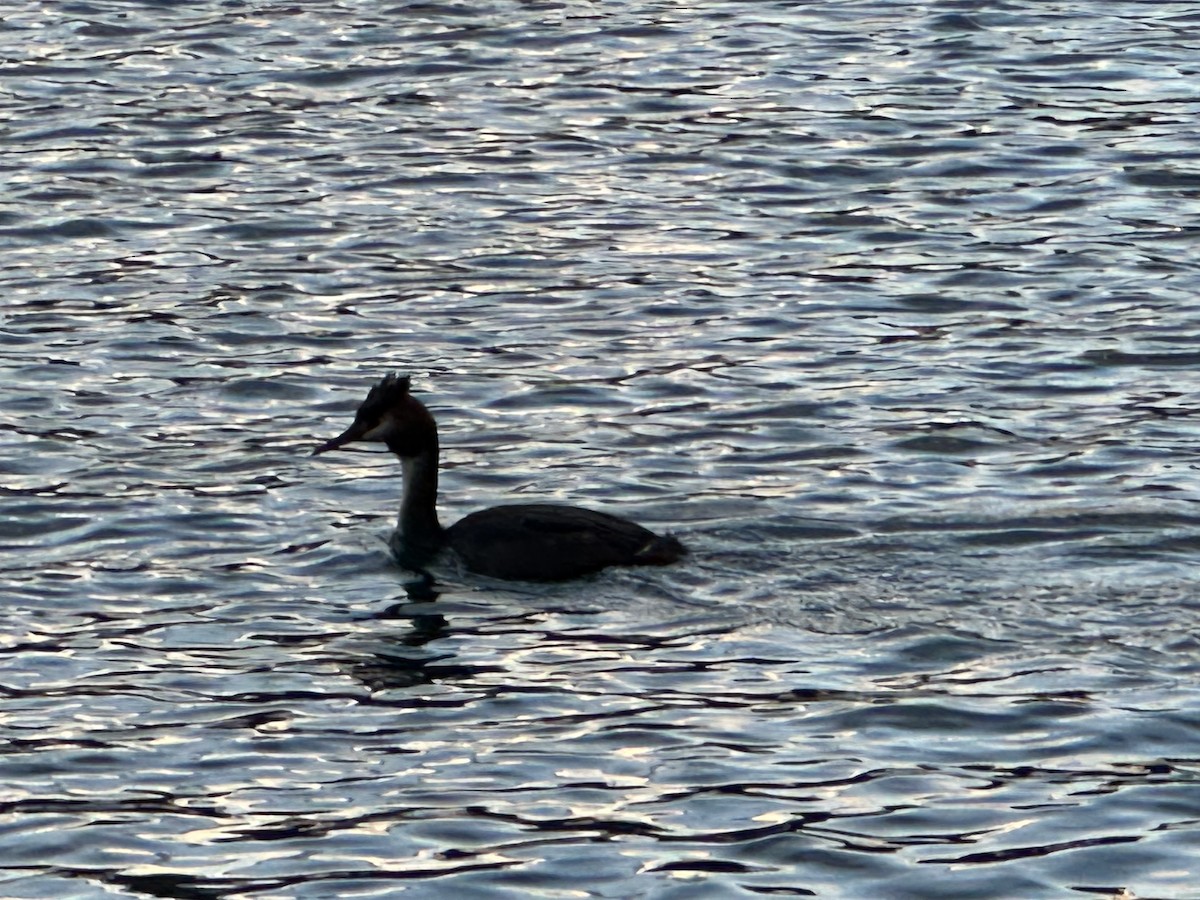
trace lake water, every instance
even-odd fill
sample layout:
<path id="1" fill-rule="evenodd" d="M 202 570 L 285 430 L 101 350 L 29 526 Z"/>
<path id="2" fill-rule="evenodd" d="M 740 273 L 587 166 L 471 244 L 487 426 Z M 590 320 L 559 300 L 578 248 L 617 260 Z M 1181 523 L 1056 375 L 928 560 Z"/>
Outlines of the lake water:
<path id="1" fill-rule="evenodd" d="M 1200 9 L 1176 2 L 692 3 L 16 2 L 0 29 L 1 541 L 4 595 L 0 666 L 0 895 L 5 897 L 338 898 L 1200 898 L 1199 420 L 1193 373 L 1200 362 Z M 693 554 L 673 568 L 621 570 L 563 585 L 506 584 L 442 569 L 435 597 L 418 591 L 385 554 L 400 488 L 396 460 L 380 450 L 308 456 L 344 427 L 370 384 L 390 370 L 409 373 L 442 425 L 442 519 L 500 502 L 569 499 L 679 534 Z"/>

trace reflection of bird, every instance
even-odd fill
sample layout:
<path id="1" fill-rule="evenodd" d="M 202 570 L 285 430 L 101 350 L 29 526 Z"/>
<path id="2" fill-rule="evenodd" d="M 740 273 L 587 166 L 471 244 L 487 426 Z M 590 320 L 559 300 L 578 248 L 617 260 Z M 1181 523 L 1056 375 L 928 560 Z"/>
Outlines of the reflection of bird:
<path id="1" fill-rule="evenodd" d="M 665 565 L 675 562 L 688 552 L 675 537 L 658 535 L 630 521 L 612 515 L 571 506 L 551 504 L 527 504 L 499 506 L 473 513 L 444 530 L 437 520 L 438 437 L 435 420 L 425 406 L 409 394 L 409 378 L 391 374 L 372 387 L 347 431 L 316 448 L 314 454 L 336 449 L 354 441 L 382 442 L 401 459 L 403 490 L 398 526 L 390 543 L 401 565 L 420 567 L 443 547 L 450 546 L 470 570 L 498 578 L 551 581 L 573 578 L 614 565 Z"/>

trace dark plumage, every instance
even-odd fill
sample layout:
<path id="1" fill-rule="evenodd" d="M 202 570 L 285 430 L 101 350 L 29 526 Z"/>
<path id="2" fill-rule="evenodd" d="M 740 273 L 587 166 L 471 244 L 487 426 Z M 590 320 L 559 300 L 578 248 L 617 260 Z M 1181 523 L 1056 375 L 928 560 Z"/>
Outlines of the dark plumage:
<path id="1" fill-rule="evenodd" d="M 585 575 L 613 565 L 667 565 L 680 559 L 687 551 L 674 536 L 661 536 L 635 523 L 613 515 L 572 506 L 552 504 L 525 504 L 498 506 L 470 514 L 446 530 L 439 525 L 436 512 L 438 441 L 436 423 L 427 409 L 409 393 L 409 379 L 392 374 L 373 387 L 357 411 L 353 424 L 345 432 L 315 449 L 313 454 L 335 449 L 353 441 L 381 441 L 401 459 L 404 487 L 399 522 L 390 544 L 401 564 L 420 568 L 444 547 L 450 547 L 473 572 L 505 579 L 556 581 Z"/>

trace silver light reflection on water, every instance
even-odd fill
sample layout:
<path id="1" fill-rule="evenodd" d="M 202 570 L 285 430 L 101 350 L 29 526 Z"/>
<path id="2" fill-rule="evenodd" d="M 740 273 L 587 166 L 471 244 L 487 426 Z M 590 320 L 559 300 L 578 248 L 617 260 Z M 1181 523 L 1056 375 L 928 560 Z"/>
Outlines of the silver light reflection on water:
<path id="1" fill-rule="evenodd" d="M 438 4 L 20 3 L 3 16 L 0 216 L 4 622 L 0 678 L 0 893 L 5 896 L 346 897 L 1195 897 L 1198 721 L 1196 404 L 1199 191 L 1192 7 L 1178 3 L 911 4 Z M 409 372 L 443 426 L 442 505 L 448 519 L 504 500 L 571 500 L 681 533 L 694 555 L 673 569 L 617 571 L 565 586 L 501 585 L 445 570 L 432 591 L 389 564 L 384 548 L 400 487 L 394 459 L 371 451 L 312 461 L 307 452 L 342 423 L 368 383 L 394 368 Z"/>

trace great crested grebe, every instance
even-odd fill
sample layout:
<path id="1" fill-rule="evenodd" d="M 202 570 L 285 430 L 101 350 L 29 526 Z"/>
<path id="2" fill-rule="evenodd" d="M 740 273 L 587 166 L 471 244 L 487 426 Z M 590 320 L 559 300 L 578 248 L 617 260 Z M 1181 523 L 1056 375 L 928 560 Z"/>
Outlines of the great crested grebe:
<path id="1" fill-rule="evenodd" d="M 577 507 L 553 504 L 520 504 L 499 506 L 472 513 L 445 530 L 439 523 L 436 511 L 439 443 L 436 422 L 426 407 L 409 393 L 410 378 L 390 374 L 373 386 L 357 411 L 352 425 L 346 431 L 313 450 L 314 455 L 338 448 L 355 441 L 382 442 L 399 457 L 402 467 L 403 491 L 398 524 L 389 543 L 400 564 L 419 569 L 444 547 L 452 548 L 468 569 L 481 574 L 506 579 L 553 581 L 575 578 L 614 565 L 670 565 L 688 552 L 674 536 L 660 536 L 624 518 Z"/>

